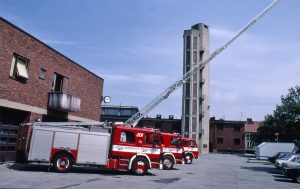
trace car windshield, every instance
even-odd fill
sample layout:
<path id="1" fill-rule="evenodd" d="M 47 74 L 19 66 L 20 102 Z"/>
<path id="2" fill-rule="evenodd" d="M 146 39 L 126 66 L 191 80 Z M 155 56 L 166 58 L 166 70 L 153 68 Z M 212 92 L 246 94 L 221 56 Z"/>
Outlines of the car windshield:
<path id="1" fill-rule="evenodd" d="M 290 159 L 292 155 L 288 155 L 282 158 L 279 159 L 281 160 L 286 160 Z"/>

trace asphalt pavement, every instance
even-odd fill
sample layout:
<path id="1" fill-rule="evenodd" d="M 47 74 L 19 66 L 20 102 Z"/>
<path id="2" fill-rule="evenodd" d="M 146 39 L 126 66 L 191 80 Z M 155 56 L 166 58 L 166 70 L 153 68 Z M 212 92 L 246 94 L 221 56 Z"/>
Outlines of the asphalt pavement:
<path id="1" fill-rule="evenodd" d="M 173 170 L 149 170 L 150 173 L 144 176 L 138 176 L 132 175 L 126 172 L 121 172 L 96 168 L 74 167 L 70 173 L 58 173 L 51 171 L 49 173 L 47 165 L 27 165 L 8 163 L 0 165 L 0 188 L 27 188 L 33 189 L 38 188 L 61 189 L 93 188 L 118 189 L 173 189 L 209 189 L 214 188 L 223 189 L 271 189 L 300 188 L 300 184 L 295 183 L 282 175 L 280 170 L 276 169 L 274 165 L 266 161 L 261 161 L 249 158 L 238 154 L 209 154 L 207 155 L 202 155 L 199 159 L 194 161 L 192 165 L 175 165 Z"/>

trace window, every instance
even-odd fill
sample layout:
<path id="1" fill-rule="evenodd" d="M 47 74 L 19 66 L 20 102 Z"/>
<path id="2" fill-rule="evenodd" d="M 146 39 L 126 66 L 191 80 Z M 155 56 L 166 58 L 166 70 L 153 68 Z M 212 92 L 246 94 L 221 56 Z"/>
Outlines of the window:
<path id="1" fill-rule="evenodd" d="M 177 137 L 172 137 L 171 142 L 170 141 L 171 145 L 178 145 L 179 143 L 179 138 Z"/>
<path id="2" fill-rule="evenodd" d="M 193 98 L 192 107 L 192 114 L 197 115 L 197 100 L 194 100 Z"/>
<path id="3" fill-rule="evenodd" d="M 193 117 L 192 120 L 192 132 L 196 132 L 197 130 L 197 118 Z"/>
<path id="4" fill-rule="evenodd" d="M 190 65 L 190 51 L 186 51 L 186 58 L 185 56 L 186 60 L 186 65 Z"/>
<path id="5" fill-rule="evenodd" d="M 223 138 L 217 138 L 217 144 L 223 144 Z"/>
<path id="6" fill-rule="evenodd" d="M 197 37 L 195 35 L 193 38 L 193 49 L 197 49 Z"/>
<path id="7" fill-rule="evenodd" d="M 190 49 L 191 45 L 191 38 L 192 37 L 188 36 L 186 38 L 186 49 Z"/>
<path id="8" fill-rule="evenodd" d="M 239 125 L 235 125 L 234 128 L 235 133 L 236 132 L 240 132 L 240 126 Z"/>
<path id="9" fill-rule="evenodd" d="M 185 102 L 185 114 L 189 114 L 190 110 L 189 112 L 190 108 L 190 103 L 189 99 L 186 99 Z"/>
<path id="10" fill-rule="evenodd" d="M 46 70 L 42 69 L 40 69 L 39 74 L 39 78 L 45 80 L 46 78 Z"/>
<path id="11" fill-rule="evenodd" d="M 55 73 L 53 77 L 52 86 L 52 91 L 58 92 L 62 92 L 66 90 L 67 88 L 68 82 L 68 78 L 63 76 L 64 75 L 61 75 L 57 73 Z"/>
<path id="12" fill-rule="evenodd" d="M 122 131 L 120 135 L 120 142 L 133 143 L 135 142 L 135 136 L 133 132 L 126 131 Z"/>
<path id="13" fill-rule="evenodd" d="M 5 151 L 11 151 L 12 152 L 16 150 L 15 147 L 16 146 L 7 146 L 7 150 Z"/>
<path id="14" fill-rule="evenodd" d="M 29 78 L 28 73 L 28 59 L 27 59 L 16 54 L 14 54 L 13 57 L 11 66 L 10 75 L 13 78 L 21 81 L 25 81 Z"/>
<path id="15" fill-rule="evenodd" d="M 6 144 L 7 143 L 7 139 L 9 138 L 6 137 L 0 137 L 0 144 Z"/>
<path id="16" fill-rule="evenodd" d="M 240 145 L 240 138 L 234 138 L 234 145 Z"/>
<path id="17" fill-rule="evenodd" d="M 223 125 L 217 125 L 217 130 L 223 130 Z"/>
<path id="18" fill-rule="evenodd" d="M 158 139 L 159 140 L 155 134 L 151 133 L 146 133 L 144 136 L 145 145 L 146 144 L 158 144 L 159 143 Z"/>
<path id="19" fill-rule="evenodd" d="M 185 132 L 189 132 L 189 117 L 185 117 Z"/>
<path id="20" fill-rule="evenodd" d="M 186 93 L 185 95 L 188 99 L 190 96 L 190 83 L 186 83 L 185 86 L 185 93 Z"/>
<path id="21" fill-rule="evenodd" d="M 193 51 L 193 64 L 197 64 L 197 51 Z"/>

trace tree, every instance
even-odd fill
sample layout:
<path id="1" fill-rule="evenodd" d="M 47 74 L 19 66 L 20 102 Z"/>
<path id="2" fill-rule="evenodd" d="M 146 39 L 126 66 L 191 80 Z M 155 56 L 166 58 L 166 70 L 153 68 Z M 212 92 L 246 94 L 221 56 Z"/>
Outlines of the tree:
<path id="1" fill-rule="evenodd" d="M 299 85 L 294 88 L 289 89 L 289 93 L 285 96 L 281 95 L 281 104 L 276 106 L 276 108 L 273 112 L 273 114 L 265 116 L 265 120 L 261 124 L 261 126 L 255 136 L 256 143 L 267 141 L 276 141 L 277 137 L 274 133 L 278 133 L 278 141 L 287 142 L 300 141 L 300 89 Z"/>

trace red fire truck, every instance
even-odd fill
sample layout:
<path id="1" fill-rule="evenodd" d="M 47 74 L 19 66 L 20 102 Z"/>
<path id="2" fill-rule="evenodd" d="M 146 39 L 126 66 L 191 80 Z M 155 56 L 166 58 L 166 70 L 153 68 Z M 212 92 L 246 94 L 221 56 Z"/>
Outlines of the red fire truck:
<path id="1" fill-rule="evenodd" d="M 185 164 L 191 164 L 193 160 L 194 159 L 198 159 L 199 154 L 199 150 L 197 146 L 196 140 L 195 139 L 187 138 L 180 138 L 180 143 L 183 149 L 183 155 Z"/>
<path id="2" fill-rule="evenodd" d="M 54 167 L 57 172 L 68 172 L 73 165 L 88 165 L 97 166 L 103 168 L 115 169 L 123 171 L 130 171 L 137 175 L 144 175 L 150 168 L 162 168 L 161 160 L 160 137 L 159 133 L 155 132 L 154 130 L 121 126 L 115 126 L 108 128 L 101 126 L 103 124 L 93 123 L 69 122 L 54 123 L 48 122 L 37 122 L 29 126 L 30 130 L 31 140 L 20 140 L 20 144 L 18 144 L 18 150 L 24 151 L 27 162 L 43 162 L 48 163 Z"/>
<path id="3" fill-rule="evenodd" d="M 161 135 L 161 145 L 162 159 L 163 169 L 168 170 L 173 168 L 174 164 L 182 164 L 183 160 L 182 158 L 183 158 L 182 154 L 183 150 L 180 144 L 180 136 L 179 134 L 171 133 L 160 133 Z"/>

